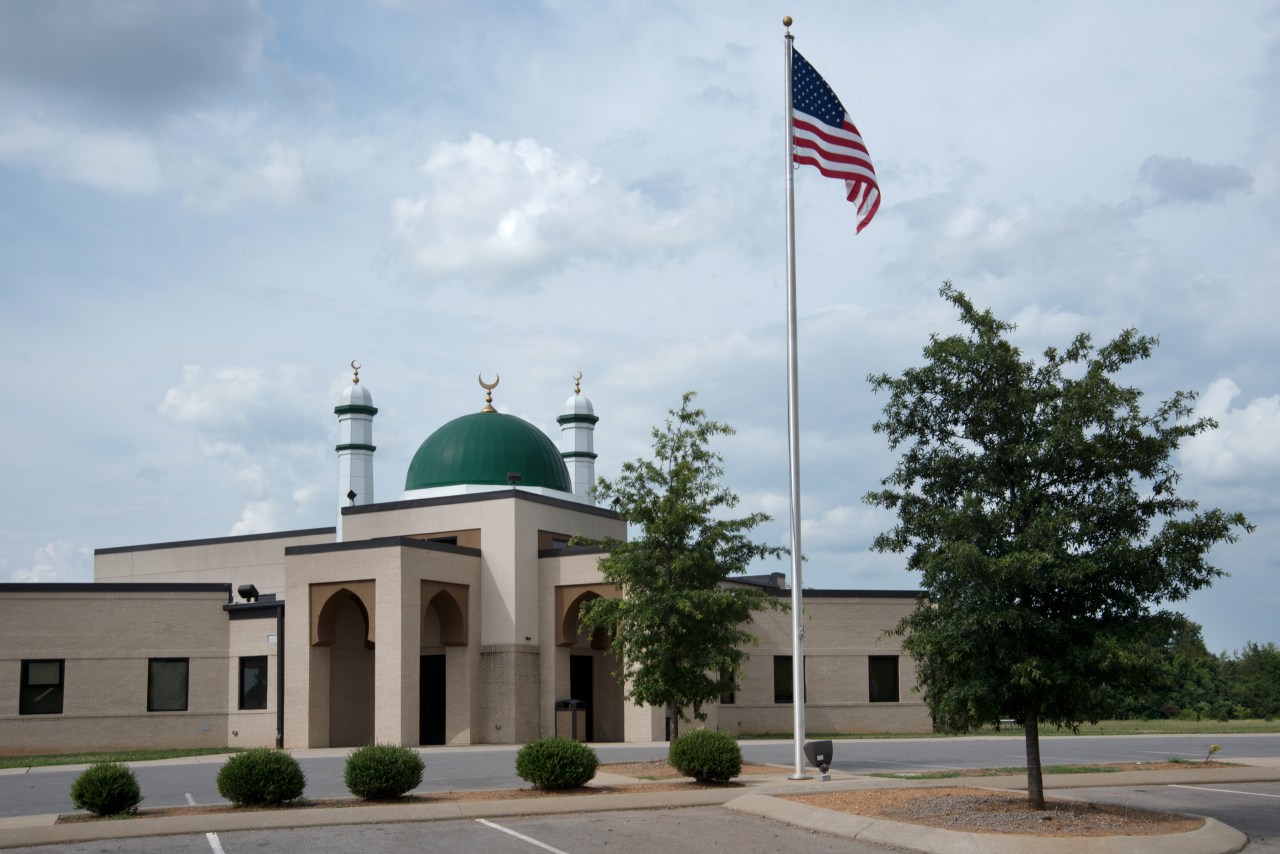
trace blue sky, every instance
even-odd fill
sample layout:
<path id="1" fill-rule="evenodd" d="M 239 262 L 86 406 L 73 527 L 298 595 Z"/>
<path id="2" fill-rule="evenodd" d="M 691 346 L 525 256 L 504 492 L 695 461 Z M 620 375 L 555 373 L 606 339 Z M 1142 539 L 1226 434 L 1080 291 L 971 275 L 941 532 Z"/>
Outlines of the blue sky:
<path id="1" fill-rule="evenodd" d="M 8 477 L 0 494 L 0 580 L 89 580 L 92 548 L 332 524 L 335 503 L 334 404 L 355 358 L 380 410 L 375 422 L 377 498 L 397 498 L 411 454 L 436 425 L 483 404 L 476 374 L 502 374 L 495 403 L 553 434 L 576 371 L 597 409 L 601 475 L 648 450 L 648 430 L 691 388 L 711 415 L 739 429 L 721 448 L 743 507 L 775 514 L 762 539 L 787 542 L 781 15 L 792 14 L 797 45 L 840 95 L 872 148 L 885 203 L 861 236 L 839 185 L 808 169 L 797 173 L 804 541 L 812 586 L 914 588 L 900 556 L 870 554 L 868 544 L 893 518 L 860 502 L 892 468 L 865 376 L 915 365 L 929 334 L 956 328 L 936 289 L 944 278 L 1018 326 L 1016 340 L 1031 354 L 1088 330 L 1103 342 L 1131 325 L 1162 340 L 1154 358 L 1122 376 L 1145 391 L 1149 408 L 1179 388 L 1193 390 L 1221 428 L 1181 449 L 1182 494 L 1248 515 L 1259 530 L 1214 557 L 1232 575 L 1183 604 L 1215 651 L 1275 639 L 1280 599 L 1280 347 L 1275 338 L 1280 136 L 1280 7 L 1275 3 L 738 3 L 484 2 L 284 3 L 229 0 L 115 3 L 19 0 L 0 4 L 0 362 L 11 393 L 0 431 Z"/>

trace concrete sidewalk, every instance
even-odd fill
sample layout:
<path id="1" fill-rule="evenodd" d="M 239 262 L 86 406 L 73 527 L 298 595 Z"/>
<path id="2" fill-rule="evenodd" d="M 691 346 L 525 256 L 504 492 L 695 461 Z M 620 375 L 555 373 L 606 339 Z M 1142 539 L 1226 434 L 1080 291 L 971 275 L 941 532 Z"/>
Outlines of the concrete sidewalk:
<path id="1" fill-rule="evenodd" d="M 633 788 L 622 793 L 548 796 L 543 798 L 364 805 L 273 810 L 239 810 L 207 814 L 140 816 L 124 821 L 94 821 L 59 824 L 57 814 L 0 819 L 0 849 L 110 839 L 396 822 L 414 822 L 708 806 L 721 806 L 829 834 L 907 850 L 927 852 L 1038 852 L 1097 852 L 1101 854 L 1232 854 L 1248 843 L 1244 834 L 1211 819 L 1196 832 L 1161 836 L 1066 838 L 964 833 L 819 809 L 780 796 L 839 790 L 938 786 L 1021 789 L 1027 784 L 1024 776 L 911 780 L 834 774 L 832 781 L 791 781 L 782 769 L 777 775 L 756 775 L 740 778 L 735 788 L 691 788 L 686 791 L 650 791 L 643 781 L 606 773 L 598 774 L 592 785 Z M 1145 771 L 1045 776 L 1045 790 L 1108 786 L 1262 782 L 1280 782 L 1280 761 L 1262 758 L 1252 765 L 1193 767 L 1169 771 Z"/>

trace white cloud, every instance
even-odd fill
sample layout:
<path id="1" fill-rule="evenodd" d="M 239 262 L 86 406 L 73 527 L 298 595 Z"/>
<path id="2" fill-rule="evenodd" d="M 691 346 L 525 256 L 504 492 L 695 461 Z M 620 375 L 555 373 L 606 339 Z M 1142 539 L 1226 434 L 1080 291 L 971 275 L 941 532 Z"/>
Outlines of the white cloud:
<path id="1" fill-rule="evenodd" d="M 1212 382 L 1199 399 L 1196 414 L 1211 417 L 1219 423 L 1218 429 L 1201 434 L 1184 442 L 1180 450 L 1180 458 L 1187 471 L 1215 482 L 1274 478 L 1280 471 L 1280 396 L 1254 398 L 1242 407 L 1232 408 L 1232 402 L 1243 392 L 1231 379 L 1223 377 Z"/>
<path id="2" fill-rule="evenodd" d="M 241 205 L 263 203 L 281 206 L 296 201 L 303 193 L 306 177 L 300 152 L 279 142 L 271 142 L 241 165 L 203 154 L 193 154 L 181 171 L 182 199 L 184 204 L 195 210 L 211 213 L 223 213 Z"/>
<path id="3" fill-rule="evenodd" d="M 0 127 L 0 163 L 34 168 L 48 177 L 84 184 L 100 190 L 128 194 L 150 194 L 159 191 L 163 184 L 162 169 L 153 144 L 145 138 L 125 132 L 86 130 L 52 125 L 29 119 L 12 119 Z"/>
<path id="4" fill-rule="evenodd" d="M 251 502 L 245 505 L 240 518 L 231 528 L 228 535 L 235 536 L 246 535 L 281 530 L 283 526 L 279 518 L 278 509 L 276 502 L 269 500 Z"/>
<path id="5" fill-rule="evenodd" d="M 704 236 L 700 221 L 690 210 L 661 210 L 643 193 L 622 187 L 581 157 L 562 155 L 530 139 L 499 141 L 473 133 L 465 143 L 439 143 L 420 169 L 428 184 L 420 196 L 396 198 L 392 207 L 394 232 L 404 245 L 414 267 L 430 279 L 462 277 L 490 283 L 511 277 L 523 281 L 579 260 L 631 258 L 695 245 Z"/>
<path id="6" fill-rule="evenodd" d="M 37 549 L 30 567 L 11 571 L 9 575 L 9 581 L 17 583 L 92 582 L 92 549 L 85 547 L 78 547 L 63 541 L 47 543 Z"/>

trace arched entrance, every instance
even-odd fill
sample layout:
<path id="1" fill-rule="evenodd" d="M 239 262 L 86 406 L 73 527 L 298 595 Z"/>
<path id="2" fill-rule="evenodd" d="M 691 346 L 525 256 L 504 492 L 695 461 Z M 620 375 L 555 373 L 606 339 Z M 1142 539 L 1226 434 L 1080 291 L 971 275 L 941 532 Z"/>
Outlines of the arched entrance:
<path id="1" fill-rule="evenodd" d="M 624 710 L 622 685 L 614 675 L 618 663 L 610 650 L 611 637 L 603 628 L 591 632 L 580 622 L 579 611 L 582 605 L 603 596 L 616 595 L 611 585 L 587 585 L 575 588 L 559 588 L 557 592 L 561 607 L 559 624 L 557 628 L 557 643 L 560 648 L 557 664 L 567 668 L 567 679 L 557 679 L 557 685 L 568 695 L 558 698 L 580 700 L 585 704 L 586 741 L 623 741 Z"/>
<path id="2" fill-rule="evenodd" d="M 315 645 L 328 647 L 328 746 L 357 746 L 370 743 L 374 740 L 374 692 L 375 656 L 369 611 L 362 597 L 347 587 L 340 587 L 326 599 L 317 616 Z"/>
<path id="3" fill-rule="evenodd" d="M 465 667 L 463 647 L 467 644 L 466 608 L 467 592 L 466 586 L 423 581 L 422 594 L 423 599 L 419 675 L 419 744 L 447 744 L 450 735 L 447 711 L 450 675 Z"/>

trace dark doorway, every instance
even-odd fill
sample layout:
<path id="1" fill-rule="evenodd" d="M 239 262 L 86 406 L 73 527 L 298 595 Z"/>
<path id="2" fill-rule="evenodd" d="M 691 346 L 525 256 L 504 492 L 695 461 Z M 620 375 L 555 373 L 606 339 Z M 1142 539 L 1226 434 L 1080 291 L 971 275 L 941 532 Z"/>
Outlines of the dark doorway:
<path id="1" fill-rule="evenodd" d="M 429 745 L 443 745 L 446 741 L 446 656 L 442 654 L 420 655 L 420 744 Z"/>
<path id="2" fill-rule="evenodd" d="M 585 712 L 586 741 L 594 741 L 593 718 L 593 702 L 594 694 L 593 671 L 594 657 L 589 655 L 570 655 L 570 699 L 583 700 Z"/>

